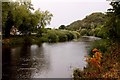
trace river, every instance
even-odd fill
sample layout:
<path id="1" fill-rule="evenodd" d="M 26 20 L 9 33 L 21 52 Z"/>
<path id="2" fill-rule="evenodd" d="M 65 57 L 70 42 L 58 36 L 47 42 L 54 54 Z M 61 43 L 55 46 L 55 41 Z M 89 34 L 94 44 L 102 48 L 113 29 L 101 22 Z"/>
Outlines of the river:
<path id="1" fill-rule="evenodd" d="M 3 73 L 2 71 L 3 78 L 8 78 L 12 80 L 17 80 L 19 78 L 71 78 L 72 76 L 73 70 L 76 68 L 80 68 L 81 70 L 85 67 L 87 63 L 85 62 L 85 58 L 84 56 L 88 54 L 87 50 L 89 49 L 91 41 L 90 43 L 89 39 L 82 39 L 79 41 L 64 42 L 60 43 L 44 43 L 40 45 L 41 46 L 35 45 L 27 46 L 27 45 L 11 48 L 10 47 L 2 48 L 2 67 Z M 12 79 L 13 78 L 15 79 Z"/>

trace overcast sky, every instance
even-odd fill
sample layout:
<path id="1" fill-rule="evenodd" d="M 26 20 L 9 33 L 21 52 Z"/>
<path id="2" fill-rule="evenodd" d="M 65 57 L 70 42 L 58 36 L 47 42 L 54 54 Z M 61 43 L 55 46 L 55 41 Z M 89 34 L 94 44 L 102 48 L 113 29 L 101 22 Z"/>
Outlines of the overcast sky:
<path id="1" fill-rule="evenodd" d="M 47 10 L 54 15 L 53 16 L 50 26 L 49 24 L 47 27 L 55 28 L 57 28 L 61 25 L 68 25 L 74 21 L 83 19 L 86 16 L 94 12 L 106 12 L 108 8 L 110 8 L 109 2 L 105 0 L 32 0 L 32 3 L 35 9 L 41 8 L 40 9 L 43 11 Z"/>

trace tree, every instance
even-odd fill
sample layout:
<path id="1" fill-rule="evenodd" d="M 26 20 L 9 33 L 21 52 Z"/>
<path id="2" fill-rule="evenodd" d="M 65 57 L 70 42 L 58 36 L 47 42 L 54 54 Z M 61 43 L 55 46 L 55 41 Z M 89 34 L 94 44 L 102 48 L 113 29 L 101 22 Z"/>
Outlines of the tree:
<path id="1" fill-rule="evenodd" d="M 9 37 L 10 35 L 10 30 L 13 25 L 18 28 L 20 28 L 20 27 L 26 19 L 26 22 L 24 24 L 26 23 L 27 25 L 30 24 L 30 19 L 31 21 L 30 16 L 31 12 L 29 8 L 30 6 L 28 8 L 27 4 L 23 3 L 25 4 L 23 4 L 16 2 L 6 2 L 8 3 L 3 3 L 2 6 L 2 15 L 3 19 L 2 17 L 2 22 L 3 26 L 2 24 L 3 29 L 3 33 L 4 32 L 6 37 Z M 23 30 L 25 29 L 20 29 Z"/>
<path id="2" fill-rule="evenodd" d="M 41 14 L 39 22 L 39 27 L 40 25 L 43 29 L 46 25 L 49 25 L 53 16 L 50 12 L 46 10 L 47 11 L 41 11 Z"/>
<path id="3" fill-rule="evenodd" d="M 8 3 L 2 3 L 2 33 L 4 33 L 5 32 L 5 23 L 7 19 L 7 13 L 8 13 L 8 10 L 7 10 L 8 9 L 7 7 L 8 7 Z M 6 8 L 7 8 L 7 9 Z"/>
<path id="4" fill-rule="evenodd" d="M 109 4 L 113 7 L 110 9 L 109 8 L 107 14 L 108 20 L 106 24 L 106 27 L 108 31 L 109 37 L 112 39 L 116 40 L 120 40 L 120 1 L 114 1 L 116 2 L 112 2 Z"/>
<path id="5" fill-rule="evenodd" d="M 10 36 L 10 30 L 12 26 L 16 26 L 14 27 L 18 28 L 19 31 L 24 34 L 30 33 L 35 31 L 41 32 L 41 28 L 45 29 L 44 28 L 45 26 L 49 24 L 50 24 L 51 19 L 53 15 L 48 11 L 40 11 L 39 9 L 34 12 L 34 13 L 30 11 L 35 9 L 33 7 L 31 3 L 32 2 L 23 2 L 19 1 L 21 2 L 11 2 L 3 3 L 2 6 L 2 22 L 3 32 L 4 32 L 6 37 L 9 36 Z M 38 28 L 36 27 L 37 25 L 38 27 Z M 40 28 L 40 31 L 39 30 Z"/>
<path id="6" fill-rule="evenodd" d="M 38 31 L 38 33 L 41 37 L 42 35 L 43 32 L 44 34 L 45 29 L 44 29 L 46 25 L 49 25 L 53 16 L 49 11 L 40 11 L 40 9 L 38 9 L 35 13 L 38 19 L 38 27 L 37 25 Z"/>
<path id="7" fill-rule="evenodd" d="M 14 24 L 13 20 L 13 16 L 10 10 L 8 13 L 7 20 L 5 24 L 6 28 L 5 26 L 5 37 L 9 37 L 10 35 L 10 30 Z"/>
<path id="8" fill-rule="evenodd" d="M 31 11 L 28 9 L 27 9 L 26 5 L 20 5 L 17 9 L 16 13 L 18 14 L 15 14 L 15 22 L 18 28 L 21 32 L 21 33 L 25 34 L 30 33 L 33 25 L 34 25 L 32 20 L 30 19 L 33 18 L 32 15 Z"/>
<path id="9" fill-rule="evenodd" d="M 83 36 L 87 34 L 87 29 L 81 29 L 80 34 L 81 35 Z"/>
<path id="10" fill-rule="evenodd" d="M 64 25 L 62 25 L 58 28 L 61 29 L 65 29 L 67 27 Z"/>

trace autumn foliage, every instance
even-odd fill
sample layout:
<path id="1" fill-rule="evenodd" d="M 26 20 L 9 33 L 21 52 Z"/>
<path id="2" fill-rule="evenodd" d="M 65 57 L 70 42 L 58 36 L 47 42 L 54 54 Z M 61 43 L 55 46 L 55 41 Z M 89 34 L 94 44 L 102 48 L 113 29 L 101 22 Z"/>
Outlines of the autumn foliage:
<path id="1" fill-rule="evenodd" d="M 102 54 L 103 53 L 99 52 L 99 50 L 95 48 L 94 50 L 93 48 L 92 52 L 95 54 L 91 57 L 86 56 L 88 57 L 86 57 L 86 62 L 90 63 L 91 65 L 98 68 L 99 69 L 101 69 L 101 62 Z"/>

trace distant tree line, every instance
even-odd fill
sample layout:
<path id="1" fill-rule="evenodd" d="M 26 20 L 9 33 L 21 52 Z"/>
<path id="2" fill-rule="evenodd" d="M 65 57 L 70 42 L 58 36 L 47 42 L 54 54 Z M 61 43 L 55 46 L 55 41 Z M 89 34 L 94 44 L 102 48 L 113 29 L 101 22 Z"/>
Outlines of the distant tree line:
<path id="1" fill-rule="evenodd" d="M 58 28 L 60 29 L 64 29 L 74 31 L 78 31 L 82 36 L 86 35 L 91 36 L 95 36 L 104 37 L 107 35 L 103 33 L 105 32 L 102 30 L 106 21 L 106 14 L 99 12 L 95 12 L 97 13 L 93 13 L 87 16 L 82 20 L 79 20 L 75 21 L 69 25 L 65 26 L 66 25 L 62 25 Z"/>
<path id="2" fill-rule="evenodd" d="M 61 29 L 65 29 L 74 31 L 78 31 L 81 35 L 82 36 L 86 35 L 91 36 L 95 36 L 103 38 L 108 39 L 120 40 L 120 1 L 115 1 L 113 2 L 112 2 L 109 4 L 113 7 L 110 9 L 108 9 L 108 11 L 104 13 L 99 12 L 93 13 L 87 16 L 82 20 L 79 20 L 75 21 L 69 25 L 65 26 L 66 25 L 62 25 L 58 28 Z"/>

